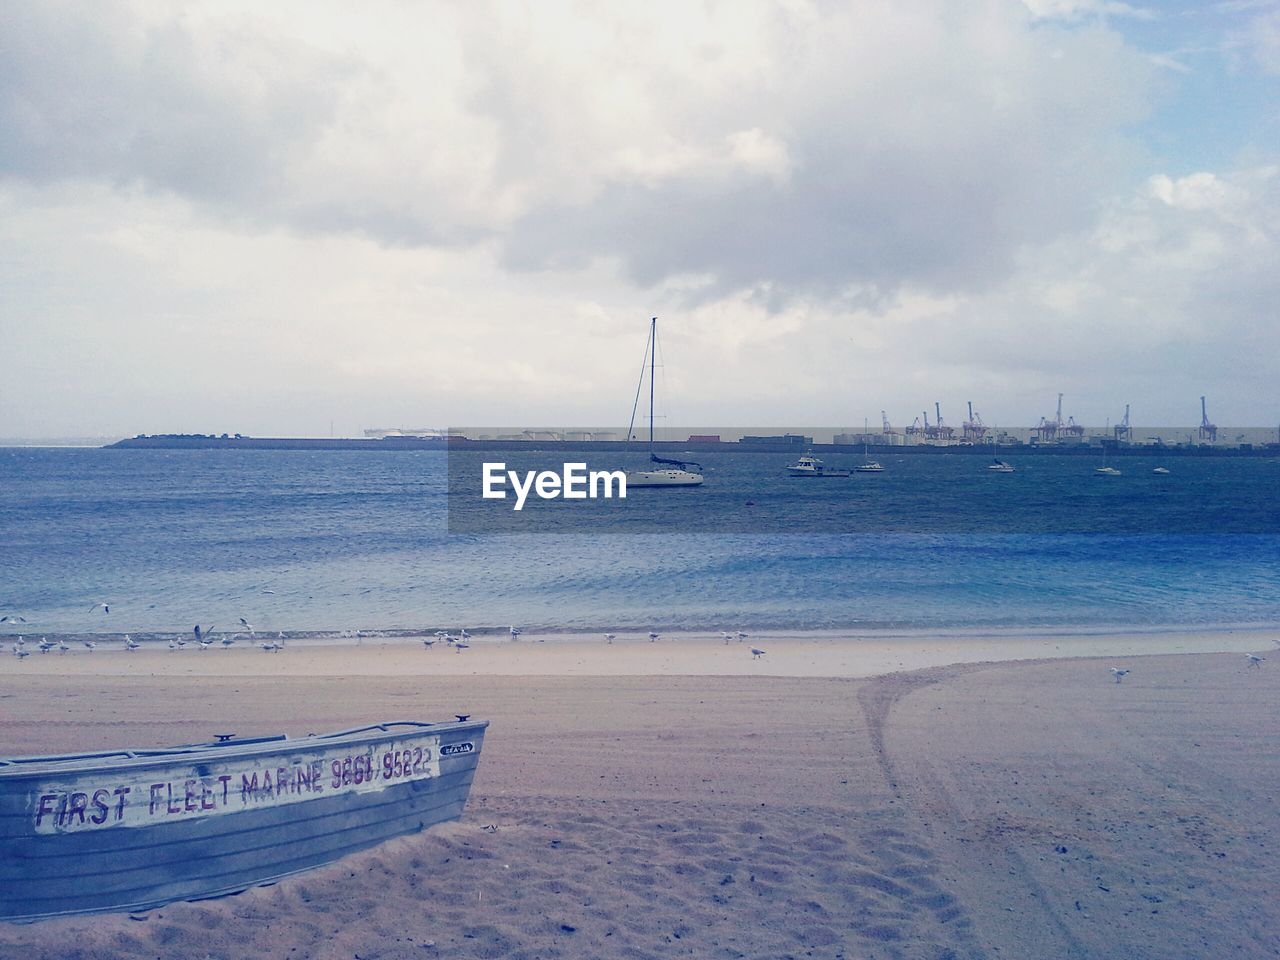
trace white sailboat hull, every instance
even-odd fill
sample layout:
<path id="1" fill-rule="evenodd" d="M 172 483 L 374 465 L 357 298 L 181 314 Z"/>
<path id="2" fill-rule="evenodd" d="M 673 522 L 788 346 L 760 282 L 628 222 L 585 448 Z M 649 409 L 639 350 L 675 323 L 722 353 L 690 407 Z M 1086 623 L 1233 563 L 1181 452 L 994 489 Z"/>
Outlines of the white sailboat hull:
<path id="1" fill-rule="evenodd" d="M 626 484 L 628 489 L 648 487 L 683 487 L 698 486 L 704 483 L 704 478 L 702 474 L 676 469 L 667 470 L 631 471 L 626 473 Z"/>

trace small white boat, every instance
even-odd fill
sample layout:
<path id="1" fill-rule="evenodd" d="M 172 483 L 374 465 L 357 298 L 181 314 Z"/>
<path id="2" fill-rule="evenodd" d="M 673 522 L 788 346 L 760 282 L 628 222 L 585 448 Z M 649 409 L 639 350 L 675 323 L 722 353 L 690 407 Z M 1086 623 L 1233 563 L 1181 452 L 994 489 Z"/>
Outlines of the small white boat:
<path id="1" fill-rule="evenodd" d="M 867 422 L 864 418 L 864 463 L 855 467 L 855 471 L 859 473 L 876 473 L 884 471 L 882 466 L 878 461 L 870 460 L 867 441 L 868 431 Z"/>
<path id="2" fill-rule="evenodd" d="M 1095 469 L 1095 475 L 1112 476 L 1120 476 L 1121 472 L 1117 468 L 1110 466 L 1101 466 Z"/>
<path id="3" fill-rule="evenodd" d="M 790 476 L 799 477 L 849 477 L 849 470 L 827 470 L 822 460 L 810 455 L 806 455 L 799 458 L 797 462 L 787 468 Z"/>
<path id="4" fill-rule="evenodd" d="M 991 472 L 1002 473 L 1010 473 L 1015 472 L 1013 467 L 1007 462 L 994 458 L 992 463 L 988 465 L 987 469 Z"/>
<path id="5" fill-rule="evenodd" d="M 1159 466 L 1154 468 L 1152 472 L 1156 475 L 1166 475 L 1170 474 L 1169 469 Z"/>

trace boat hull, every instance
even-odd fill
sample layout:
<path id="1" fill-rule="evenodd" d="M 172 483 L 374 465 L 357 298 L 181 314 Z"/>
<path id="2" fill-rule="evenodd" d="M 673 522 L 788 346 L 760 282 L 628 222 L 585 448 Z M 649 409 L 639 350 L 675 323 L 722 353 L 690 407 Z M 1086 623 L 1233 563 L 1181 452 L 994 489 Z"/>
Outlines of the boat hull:
<path id="1" fill-rule="evenodd" d="M 700 486 L 705 481 L 702 475 L 690 471 L 678 470 L 649 471 L 627 472 L 626 477 L 627 488 L 664 487 L 683 487 Z"/>
<path id="2" fill-rule="evenodd" d="M 218 744 L 161 753 L 13 761 L 0 766 L 0 919 L 25 921 L 70 914 L 147 909 L 177 900 L 201 899 L 233 893 L 333 861 L 386 840 L 462 816 L 487 726 L 486 722 L 440 724 L 389 724 L 323 737 Z"/>

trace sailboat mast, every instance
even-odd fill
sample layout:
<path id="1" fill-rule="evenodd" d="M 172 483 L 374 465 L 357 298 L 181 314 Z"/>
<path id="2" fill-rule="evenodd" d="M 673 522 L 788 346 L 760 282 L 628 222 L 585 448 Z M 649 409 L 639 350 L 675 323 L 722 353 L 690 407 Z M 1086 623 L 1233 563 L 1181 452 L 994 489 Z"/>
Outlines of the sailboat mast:
<path id="1" fill-rule="evenodd" d="M 652 458 L 653 453 L 654 431 L 654 374 L 656 359 L 656 317 L 652 317 L 651 322 L 650 355 L 650 396 L 649 425 L 649 450 Z"/>

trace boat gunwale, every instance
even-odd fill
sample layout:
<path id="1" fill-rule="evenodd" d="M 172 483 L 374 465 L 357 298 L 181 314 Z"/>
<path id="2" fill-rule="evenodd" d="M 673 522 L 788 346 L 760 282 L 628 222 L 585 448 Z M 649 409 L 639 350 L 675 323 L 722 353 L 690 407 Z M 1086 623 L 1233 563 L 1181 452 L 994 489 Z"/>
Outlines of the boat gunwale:
<path id="1" fill-rule="evenodd" d="M 293 738 L 286 734 L 161 748 L 46 755 L 0 759 L 0 785 L 33 778 L 90 772 L 145 769 L 206 760 L 264 756 L 330 746 L 375 741 L 406 734 L 410 731 L 437 733 L 486 729 L 490 721 L 478 720 L 431 722 L 401 720 L 382 722 L 325 734 L 314 734 Z"/>

